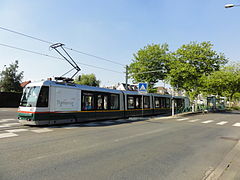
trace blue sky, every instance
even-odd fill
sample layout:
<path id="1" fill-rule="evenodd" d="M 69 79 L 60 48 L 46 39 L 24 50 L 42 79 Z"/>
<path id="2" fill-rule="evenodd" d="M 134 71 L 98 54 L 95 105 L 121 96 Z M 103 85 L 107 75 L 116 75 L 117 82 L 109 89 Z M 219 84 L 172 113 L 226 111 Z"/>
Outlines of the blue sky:
<path id="1" fill-rule="evenodd" d="M 0 0 L 0 26 L 53 42 L 59 42 L 64 43 L 68 47 L 115 61 L 124 64 L 130 64 L 134 53 L 141 48 L 148 44 L 157 43 L 169 43 L 170 50 L 174 51 L 182 45 L 194 41 L 200 42 L 205 41 L 211 41 L 214 45 L 214 50 L 224 53 L 231 61 L 240 61 L 240 35 L 239 31 L 240 27 L 239 19 L 240 7 L 225 9 L 224 5 L 229 3 L 240 4 L 240 1 L 234 0 L 205 0 L 197 1 L 183 0 L 179 1 L 175 0 L 108 0 L 71 0 L 67 1 L 61 0 L 44 0 L 40 1 L 18 0 Z M 11 63 L 15 60 L 19 60 L 20 70 L 24 71 L 24 80 L 39 80 L 61 75 L 71 68 L 66 62 L 7 48 L 0 46 L 0 68 Z M 36 51 L 54 56 L 58 56 L 55 51 L 49 51 L 49 45 L 38 41 L 0 30 L 0 43 L 14 46 Z M 89 67 L 79 64 L 82 70 L 81 73 L 94 73 L 101 81 L 103 85 L 111 85 L 120 82 L 124 82 L 124 73 L 117 73 Z M 69 51 L 69 52 L 76 61 L 117 71 L 123 72 L 124 68 L 121 66 Z"/>

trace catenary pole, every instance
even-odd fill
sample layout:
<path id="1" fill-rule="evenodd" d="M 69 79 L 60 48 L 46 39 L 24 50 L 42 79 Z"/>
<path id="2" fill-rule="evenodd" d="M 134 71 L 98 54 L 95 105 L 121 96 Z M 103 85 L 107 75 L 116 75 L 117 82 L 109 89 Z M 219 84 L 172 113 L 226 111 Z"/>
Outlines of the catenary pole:
<path id="1" fill-rule="evenodd" d="M 125 74 L 126 72 L 126 76 L 125 79 L 126 77 L 125 85 L 125 89 L 127 92 L 128 88 L 128 66 L 127 64 L 125 68 L 126 68 Z"/>

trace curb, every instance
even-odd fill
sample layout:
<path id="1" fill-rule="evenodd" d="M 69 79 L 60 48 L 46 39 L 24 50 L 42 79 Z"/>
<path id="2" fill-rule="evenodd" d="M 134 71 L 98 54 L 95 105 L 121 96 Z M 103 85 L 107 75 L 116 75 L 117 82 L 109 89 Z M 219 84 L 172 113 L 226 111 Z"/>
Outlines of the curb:
<path id="1" fill-rule="evenodd" d="M 186 113 L 176 114 L 173 116 L 172 115 L 160 117 L 149 118 L 154 120 L 169 119 L 176 118 L 180 116 L 188 116 L 188 115 L 201 113 L 203 112 L 184 112 Z"/>

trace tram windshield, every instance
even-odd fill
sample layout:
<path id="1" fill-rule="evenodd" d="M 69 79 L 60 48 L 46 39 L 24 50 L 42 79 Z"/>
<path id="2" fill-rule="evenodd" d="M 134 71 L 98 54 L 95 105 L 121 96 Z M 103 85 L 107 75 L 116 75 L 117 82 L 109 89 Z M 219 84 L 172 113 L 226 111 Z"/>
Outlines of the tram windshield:
<path id="1" fill-rule="evenodd" d="M 26 87 L 24 90 L 20 104 L 20 106 L 29 107 L 36 107 L 38 96 L 40 91 L 40 87 L 38 86 L 34 86 L 32 87 Z"/>

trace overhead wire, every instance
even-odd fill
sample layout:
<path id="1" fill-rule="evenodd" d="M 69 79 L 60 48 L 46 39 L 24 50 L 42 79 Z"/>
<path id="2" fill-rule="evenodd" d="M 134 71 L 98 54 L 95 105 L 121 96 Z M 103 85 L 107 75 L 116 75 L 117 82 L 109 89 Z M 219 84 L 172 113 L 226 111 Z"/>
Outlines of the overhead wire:
<path id="1" fill-rule="evenodd" d="M 121 66 L 125 66 L 125 65 L 112 60 L 108 59 L 98 56 L 88 53 L 74 49 L 66 46 L 65 48 L 67 49 L 75 52 L 81 54 L 92 57 L 97 58 L 97 59 L 105 61 L 116 64 Z M 6 28 L 0 26 L 0 29 L 6 31 L 16 34 L 29 38 L 40 41 L 44 43 L 50 44 L 54 44 L 53 42 L 47 41 L 33 36 L 25 34 L 26 33 L 23 33 L 16 31 Z"/>
<path id="2" fill-rule="evenodd" d="M 138 74 L 143 74 L 157 72 L 165 72 L 162 70 L 155 70 L 151 71 L 148 71 L 136 73 L 134 73 L 135 75 Z"/>
<path id="3" fill-rule="evenodd" d="M 38 38 L 32 36 L 19 32 L 6 28 L 0 26 L 0 29 L 13 33 L 27 37 L 32 39 L 40 41 L 45 43 L 52 44 L 54 44 L 52 42 L 48 41 Z"/>
<path id="4" fill-rule="evenodd" d="M 30 53 L 39 55 L 51 58 L 62 60 L 64 60 L 64 59 L 59 57 L 53 56 L 46 54 L 35 51 L 30 50 L 22 48 L 16 47 L 17 46 L 13 46 L 6 44 L 0 43 L 0 46 L 8 47 L 9 48 L 18 50 Z M 123 72 L 116 71 L 105 68 L 100 67 L 92 65 L 86 64 L 87 63 L 77 62 L 78 63 L 86 66 L 100 69 L 113 72 L 122 74 Z"/>

